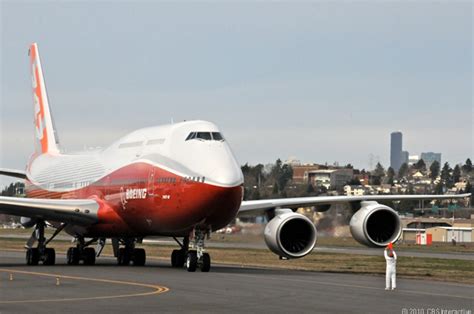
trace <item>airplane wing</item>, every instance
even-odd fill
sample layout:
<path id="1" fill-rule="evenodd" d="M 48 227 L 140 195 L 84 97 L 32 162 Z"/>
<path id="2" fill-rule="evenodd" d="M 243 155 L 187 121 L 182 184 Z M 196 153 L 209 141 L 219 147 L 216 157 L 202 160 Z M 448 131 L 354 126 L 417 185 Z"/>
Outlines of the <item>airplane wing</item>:
<path id="1" fill-rule="evenodd" d="M 25 171 L 13 169 L 0 168 L 0 175 L 2 175 L 19 178 L 21 179 L 25 179 L 27 178 L 26 173 Z"/>
<path id="2" fill-rule="evenodd" d="M 41 220 L 57 221 L 82 225 L 90 225 L 98 222 L 98 213 L 99 205 L 95 200 L 89 199 L 74 199 L 68 200 L 23 198 L 11 197 L 6 197 L 0 196 L 0 214 L 5 214 L 26 217 L 43 219 Z"/>
<path id="3" fill-rule="evenodd" d="M 366 201 L 402 200 L 423 200 L 446 199 L 460 199 L 470 197 L 470 192 L 465 194 L 447 195 L 373 195 L 351 196 L 323 196 L 311 197 L 289 198 L 273 199 L 259 200 L 243 201 L 239 210 L 238 216 L 252 216 L 264 214 L 266 211 L 278 208 L 287 208 L 296 209 L 300 207 L 308 207 L 322 205 L 329 205 L 339 203 L 348 203 Z"/>

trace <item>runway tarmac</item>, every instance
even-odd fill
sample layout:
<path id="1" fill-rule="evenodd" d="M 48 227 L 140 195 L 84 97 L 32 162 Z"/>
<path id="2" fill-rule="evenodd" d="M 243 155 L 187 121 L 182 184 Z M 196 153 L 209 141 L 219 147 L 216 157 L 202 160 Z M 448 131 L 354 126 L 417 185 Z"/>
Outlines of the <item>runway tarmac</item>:
<path id="1" fill-rule="evenodd" d="M 474 253 L 450 252 L 430 252 L 422 251 L 397 249 L 397 255 L 405 257 L 419 257 L 432 258 L 449 259 L 472 260 L 474 259 Z M 379 256 L 381 255 L 381 248 L 355 247 L 326 247 L 317 245 L 312 251 L 319 252 L 332 253 L 353 254 Z M 210 242 L 206 243 L 206 247 L 213 248 L 228 248 L 251 249 L 268 249 L 267 245 L 263 241 L 258 243 L 232 242 Z M 143 243 L 176 246 L 176 242 L 168 239 L 145 239 Z M 6 234 L 4 235 L 0 235 L 0 239 L 25 239 L 25 243 L 29 236 L 25 235 Z M 60 235 L 56 239 L 58 240 L 71 241 L 72 237 Z"/>
<path id="2" fill-rule="evenodd" d="M 473 311 L 474 297 L 474 285 L 468 285 L 405 279 L 399 279 L 397 291 L 384 291 L 384 278 L 380 276 L 324 273 L 247 268 L 214 265 L 210 273 L 189 273 L 182 269 L 172 269 L 168 263 L 151 259 L 145 267 L 117 266 L 112 258 L 100 258 L 97 266 L 65 266 L 65 257 L 58 254 L 56 266 L 25 266 L 22 252 L 0 252 L 0 313 L 50 312 L 103 312 L 107 313 L 154 312 L 172 312 L 183 311 L 190 312 L 307 313 L 438 313 L 442 310 L 465 310 L 465 314 Z"/>

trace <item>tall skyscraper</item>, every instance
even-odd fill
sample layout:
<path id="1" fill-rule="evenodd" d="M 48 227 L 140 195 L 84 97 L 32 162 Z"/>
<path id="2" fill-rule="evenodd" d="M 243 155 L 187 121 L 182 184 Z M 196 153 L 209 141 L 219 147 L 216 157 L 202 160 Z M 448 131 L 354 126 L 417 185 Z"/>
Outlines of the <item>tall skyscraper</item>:
<path id="1" fill-rule="evenodd" d="M 390 165 L 394 170 L 394 171 L 398 172 L 402 164 L 402 133 L 400 132 L 392 132 L 391 135 L 391 140 L 390 161 Z"/>
<path id="2" fill-rule="evenodd" d="M 425 163 L 426 167 L 429 168 L 434 161 L 437 161 L 441 166 L 441 153 L 428 152 L 424 152 L 422 153 L 421 154 L 421 158 Z"/>

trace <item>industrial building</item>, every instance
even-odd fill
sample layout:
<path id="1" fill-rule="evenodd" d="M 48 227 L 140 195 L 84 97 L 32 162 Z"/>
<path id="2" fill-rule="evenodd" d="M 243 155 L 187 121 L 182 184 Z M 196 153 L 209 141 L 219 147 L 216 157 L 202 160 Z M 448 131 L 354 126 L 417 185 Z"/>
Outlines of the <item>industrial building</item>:
<path id="1" fill-rule="evenodd" d="M 351 180 L 353 176 L 353 169 L 342 168 L 340 169 L 334 169 L 316 170 L 308 171 L 307 176 L 308 182 L 318 186 L 323 186 L 329 189 L 342 189 L 347 183 L 347 182 Z"/>
<path id="2" fill-rule="evenodd" d="M 428 239 L 428 244 L 431 242 L 452 242 L 453 238 L 457 243 L 467 243 L 474 242 L 474 220 L 470 219 L 462 219 L 458 220 L 446 219 L 439 219 L 429 218 L 431 219 L 411 220 L 401 221 L 405 228 L 402 229 L 402 233 L 401 240 L 408 242 L 417 242 L 417 237 L 421 237 L 424 239 Z"/>

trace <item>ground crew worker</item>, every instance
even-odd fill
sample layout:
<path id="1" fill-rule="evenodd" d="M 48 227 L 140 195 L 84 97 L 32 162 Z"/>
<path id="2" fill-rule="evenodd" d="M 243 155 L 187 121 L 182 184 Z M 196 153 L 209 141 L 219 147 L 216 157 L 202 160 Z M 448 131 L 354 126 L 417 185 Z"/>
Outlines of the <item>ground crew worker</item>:
<path id="1" fill-rule="evenodd" d="M 389 245 L 385 248 L 384 252 L 384 256 L 386 261 L 386 286 L 385 290 L 394 290 L 396 287 L 396 264 L 397 256 L 394 250 L 393 249 L 393 244 L 389 242 Z"/>

